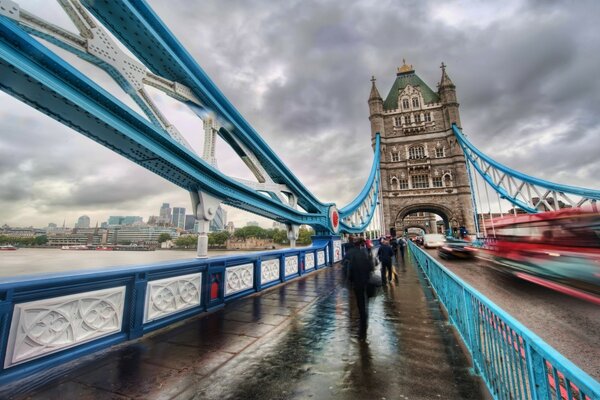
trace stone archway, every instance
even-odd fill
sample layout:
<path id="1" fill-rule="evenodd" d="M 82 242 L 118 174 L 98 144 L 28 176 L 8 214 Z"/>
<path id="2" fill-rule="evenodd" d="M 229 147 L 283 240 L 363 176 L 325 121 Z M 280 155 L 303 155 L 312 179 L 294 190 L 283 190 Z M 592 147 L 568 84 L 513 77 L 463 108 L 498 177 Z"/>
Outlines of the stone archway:
<path id="1" fill-rule="evenodd" d="M 452 210 L 444 206 L 437 204 L 424 204 L 412 204 L 404 207 L 397 212 L 393 225 L 402 229 L 403 230 L 408 228 L 404 224 L 404 220 L 408 215 L 420 212 L 424 212 L 439 215 L 442 219 L 444 224 L 444 228 L 446 232 L 450 229 L 458 227 L 458 221 Z M 428 228 L 420 227 L 421 228 L 428 232 Z M 433 227 L 433 233 L 435 233 L 435 227 Z"/>
<path id="2" fill-rule="evenodd" d="M 429 233 L 427 228 L 425 226 L 417 224 L 406 224 L 408 225 L 403 225 L 402 229 L 409 230 L 407 229 L 415 228 L 420 229 L 422 230 L 424 234 Z"/>

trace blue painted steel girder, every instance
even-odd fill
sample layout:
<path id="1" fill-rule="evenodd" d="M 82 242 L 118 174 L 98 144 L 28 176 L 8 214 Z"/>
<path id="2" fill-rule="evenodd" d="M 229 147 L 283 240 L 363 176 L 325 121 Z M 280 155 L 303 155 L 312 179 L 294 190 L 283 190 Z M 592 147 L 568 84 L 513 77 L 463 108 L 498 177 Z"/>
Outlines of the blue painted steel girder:
<path id="1" fill-rule="evenodd" d="M 512 169 L 496 161 L 482 152 L 471 143 L 454 123 L 452 129 L 467 159 L 487 183 L 504 198 L 515 205 L 530 213 L 538 213 L 537 209 L 517 198 L 510 193 L 503 187 L 495 183 L 490 174 L 479 165 L 478 160 L 482 160 L 490 167 L 506 175 L 519 180 L 527 184 L 536 186 L 549 191 L 554 191 L 560 193 L 576 195 L 586 199 L 595 200 L 600 200 L 600 191 L 555 183 L 534 177 Z"/>
<path id="2" fill-rule="evenodd" d="M 15 97 L 112 150 L 189 191 L 204 191 L 222 199 L 224 203 L 270 218 L 287 223 L 311 225 L 321 230 L 329 230 L 327 205 L 318 213 L 303 213 L 257 192 L 235 181 L 216 170 L 151 124 L 31 37 L 9 19 L 0 16 L 0 88 Z"/>
<path id="3" fill-rule="evenodd" d="M 367 181 L 359 194 L 350 203 L 339 210 L 341 230 L 348 233 L 358 234 L 364 232 L 370 223 L 374 215 L 378 200 L 380 184 L 379 161 L 380 163 L 380 133 L 377 131 L 375 140 L 374 159 Z M 366 217 L 361 224 L 354 226 L 348 224 L 343 220 L 349 217 L 369 201 L 371 203 Z"/>
<path id="4" fill-rule="evenodd" d="M 321 213 L 328 206 L 322 203 L 302 184 L 222 93 L 144 0 L 129 1 L 97 0 L 82 0 L 83 4 L 153 72 L 158 75 L 186 85 L 208 108 L 233 126 L 233 134 L 251 150 L 271 177 L 277 183 L 287 185 L 289 189 L 297 195 L 299 206 L 311 213 Z M 222 138 L 233 146 L 231 136 L 220 134 Z"/>

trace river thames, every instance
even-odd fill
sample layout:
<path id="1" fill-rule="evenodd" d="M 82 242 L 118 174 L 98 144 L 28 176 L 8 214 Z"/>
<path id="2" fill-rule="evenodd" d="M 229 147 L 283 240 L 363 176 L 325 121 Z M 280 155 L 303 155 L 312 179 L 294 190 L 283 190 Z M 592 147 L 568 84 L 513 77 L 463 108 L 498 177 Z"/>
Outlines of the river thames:
<path id="1" fill-rule="evenodd" d="M 125 266 L 151 264 L 177 260 L 192 259 L 196 258 L 196 250 L 190 250 L 120 251 L 65 250 L 55 249 L 45 249 L 39 248 L 33 249 L 21 248 L 15 251 L 0 251 L 0 283 L 2 278 L 20 275 L 25 275 L 71 271 L 75 272 L 90 269 L 107 269 Z M 210 250 L 209 257 L 229 254 L 242 254 L 251 251 L 238 251 Z"/>

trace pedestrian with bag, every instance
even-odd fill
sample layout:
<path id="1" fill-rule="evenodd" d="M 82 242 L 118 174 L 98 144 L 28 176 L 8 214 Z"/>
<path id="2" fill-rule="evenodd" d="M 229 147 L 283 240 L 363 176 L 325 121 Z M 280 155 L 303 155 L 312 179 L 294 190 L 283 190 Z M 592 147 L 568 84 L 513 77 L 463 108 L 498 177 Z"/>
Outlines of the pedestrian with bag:
<path id="1" fill-rule="evenodd" d="M 381 262 L 381 272 L 383 286 L 387 284 L 387 283 L 392 281 L 392 259 L 394 252 L 388 241 L 383 241 L 379 249 L 378 254 L 378 258 Z"/>
<path id="2" fill-rule="evenodd" d="M 355 247 L 349 251 L 348 256 L 350 279 L 356 299 L 359 312 L 359 339 L 363 340 L 366 339 L 368 324 L 368 301 L 367 290 L 369 283 L 370 274 L 373 269 L 372 261 L 367 252 L 362 249 L 365 245 L 363 238 L 359 238 L 355 243 Z"/>

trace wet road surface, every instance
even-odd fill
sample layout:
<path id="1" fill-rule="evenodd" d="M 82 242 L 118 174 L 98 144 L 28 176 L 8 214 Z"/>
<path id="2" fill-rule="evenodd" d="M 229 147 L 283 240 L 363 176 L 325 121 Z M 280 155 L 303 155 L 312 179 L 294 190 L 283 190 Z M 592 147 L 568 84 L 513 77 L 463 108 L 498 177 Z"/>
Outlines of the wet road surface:
<path id="1" fill-rule="evenodd" d="M 436 250 L 427 250 L 428 253 L 527 327 L 562 354 L 595 379 L 600 381 L 600 306 L 587 302 L 514 277 L 504 275 L 486 266 L 484 260 L 444 260 L 439 258 Z"/>
<path id="2" fill-rule="evenodd" d="M 441 317 L 438 305 L 428 292 L 423 291 L 418 273 L 412 263 L 397 268 L 397 278 L 370 301 L 368 338 L 366 342 L 358 341 L 358 313 L 352 291 L 345 285 L 341 267 L 328 268 L 253 297 L 242 299 L 208 315 L 188 320 L 173 328 L 159 331 L 136 342 L 124 344 L 64 368 L 58 378 L 44 377 L 29 378 L 26 383 L 4 390 L 5 397 L 13 390 L 12 399 L 74 398 L 115 399 L 138 398 L 153 399 L 483 399 L 479 379 L 470 375 L 467 361 L 450 329 Z M 31 384 L 42 380 L 49 383 L 32 390 Z M 13 394 L 28 386 L 29 393 Z"/>

